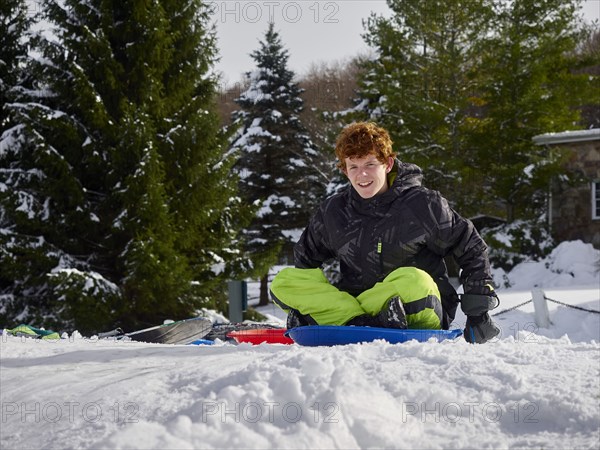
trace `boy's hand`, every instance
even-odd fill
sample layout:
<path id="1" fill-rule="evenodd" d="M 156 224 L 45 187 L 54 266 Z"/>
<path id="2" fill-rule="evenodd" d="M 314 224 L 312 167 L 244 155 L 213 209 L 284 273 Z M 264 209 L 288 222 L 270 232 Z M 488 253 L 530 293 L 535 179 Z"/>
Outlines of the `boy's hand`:
<path id="1" fill-rule="evenodd" d="M 487 312 L 497 307 L 500 302 L 495 290 L 491 284 L 486 284 L 482 286 L 473 287 L 466 293 L 461 296 L 461 307 L 463 311 L 467 316 L 467 322 L 463 333 L 466 341 L 472 343 L 484 343 L 495 337 L 500 333 L 500 329 L 494 323 Z"/>

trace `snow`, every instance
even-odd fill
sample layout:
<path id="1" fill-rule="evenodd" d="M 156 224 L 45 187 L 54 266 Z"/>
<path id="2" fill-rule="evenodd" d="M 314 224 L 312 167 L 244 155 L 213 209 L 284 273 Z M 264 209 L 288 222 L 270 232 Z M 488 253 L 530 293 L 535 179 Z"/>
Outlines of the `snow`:
<path id="1" fill-rule="evenodd" d="M 93 271 L 81 271 L 77 269 L 63 267 L 64 263 L 62 257 L 58 266 L 51 270 L 50 276 L 54 277 L 62 275 L 67 278 L 84 280 L 84 284 L 82 288 L 82 292 L 90 293 L 96 295 L 102 292 L 119 292 L 119 287 L 98 273 Z"/>
<path id="2" fill-rule="evenodd" d="M 534 136 L 532 139 L 538 145 L 576 142 L 596 140 L 600 140 L 600 129 L 594 128 L 595 129 L 579 130 L 575 130 L 553 133 L 548 133 Z"/>
<path id="3" fill-rule="evenodd" d="M 284 196 L 270 195 L 262 204 L 260 209 L 257 211 L 256 216 L 262 218 L 268 215 L 273 213 L 272 205 L 276 204 L 285 206 L 285 208 L 293 208 L 297 206 L 289 196 Z M 288 211 L 284 210 L 278 214 L 282 215 L 286 215 Z"/>
<path id="4" fill-rule="evenodd" d="M 272 139 L 276 141 L 280 140 L 280 136 L 275 136 L 268 131 L 259 126 L 262 119 L 260 118 L 255 118 L 253 122 L 241 136 L 234 142 L 233 147 L 244 147 L 245 151 L 252 152 L 259 152 L 261 149 L 261 145 L 258 143 L 250 144 L 249 141 L 253 138 L 260 137 L 264 137 Z"/>
<path id="5" fill-rule="evenodd" d="M 21 212 L 26 213 L 29 219 L 33 219 L 35 216 L 34 208 L 35 200 L 34 196 L 26 192 L 20 191 L 17 193 L 18 195 L 20 205 L 16 207 L 16 211 L 20 211 Z"/>
<path id="6" fill-rule="evenodd" d="M 523 171 L 527 178 L 531 179 L 532 178 L 532 174 L 535 168 L 535 166 L 534 164 L 530 164 L 523 169 Z"/>
<path id="7" fill-rule="evenodd" d="M 600 284 L 599 274 L 600 252 L 594 249 L 591 244 L 586 244 L 581 241 L 561 242 L 543 261 L 526 261 L 519 264 L 506 276 L 502 270 L 495 271 L 494 275 L 497 285 L 501 285 L 500 279 L 502 275 L 510 287 L 516 289 L 526 289 L 530 287 L 539 287 L 543 288 L 573 285 L 596 285 Z"/>
<path id="8" fill-rule="evenodd" d="M 77 333 L 55 343 L 2 335 L 0 342 L 1 411 L 0 446 L 4 448 L 178 448 L 597 448 L 600 437 L 600 315 L 549 301 L 551 324 L 546 330 L 535 325 L 532 302 L 515 309 L 509 309 L 529 300 L 533 286 L 542 286 L 547 298 L 591 310 L 600 311 L 599 251 L 581 242 L 562 243 L 544 262 L 527 264 L 506 275 L 518 279 L 513 288 L 498 290 L 502 305 L 492 313 L 503 334 L 485 345 L 470 345 L 464 341 L 392 344 L 381 341 L 340 347 L 313 347 L 217 343 L 211 346 L 173 346 L 83 338 Z M 274 322 L 285 317 L 274 305 L 261 308 Z M 248 290 L 254 303 L 259 286 L 253 283 Z M 466 318 L 459 311 L 454 326 L 462 327 Z"/>
<path id="9" fill-rule="evenodd" d="M 304 160 L 297 158 L 290 158 L 290 164 L 300 167 L 306 167 L 306 164 Z"/>
<path id="10" fill-rule="evenodd" d="M 13 127 L 3 132 L 0 136 L 0 157 L 2 157 L 9 152 L 8 151 L 17 147 L 18 142 L 16 136 L 20 136 L 21 131 L 25 126 L 21 124 Z"/>
<path id="11" fill-rule="evenodd" d="M 295 229 L 282 230 L 282 235 L 286 237 L 291 242 L 298 242 L 304 230 L 305 229 L 299 228 Z"/>

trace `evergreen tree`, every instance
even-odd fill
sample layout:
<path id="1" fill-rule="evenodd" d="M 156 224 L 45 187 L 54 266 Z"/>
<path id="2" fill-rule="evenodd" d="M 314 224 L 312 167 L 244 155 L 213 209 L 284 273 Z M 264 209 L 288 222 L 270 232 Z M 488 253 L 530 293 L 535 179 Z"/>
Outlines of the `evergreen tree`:
<path id="1" fill-rule="evenodd" d="M 25 0 L 5 0 L 0 6 L 0 131 L 4 131 L 10 128 L 7 104 L 11 99 L 11 92 L 14 97 L 14 90 L 18 88 L 25 74 L 23 70 L 25 60 L 27 55 L 26 34 L 31 23 Z"/>
<path id="2" fill-rule="evenodd" d="M 585 128 L 600 128 L 600 27 L 600 23 L 595 22 L 588 25 L 585 39 L 578 46 L 575 56 L 577 63 L 573 70 L 577 73 L 582 74 L 588 74 L 590 77 L 588 85 L 590 91 L 584 100 L 583 104 L 579 106 L 582 118 L 582 126 Z"/>
<path id="3" fill-rule="evenodd" d="M 468 205 L 469 190 L 461 189 L 472 165 L 468 157 L 468 144 L 469 115 L 472 108 L 471 97 L 478 85 L 478 50 L 475 45 L 489 30 L 491 14 L 491 0 L 389 0 L 388 5 L 394 14 L 389 18 L 371 16 L 367 22 L 366 42 L 377 51 L 375 57 L 366 61 L 361 86 L 359 108 L 388 129 L 401 159 L 418 164 L 425 169 L 428 186 L 454 193 L 452 199 L 461 206 Z"/>
<path id="4" fill-rule="evenodd" d="M 392 18 L 372 16 L 367 23 L 366 41 L 377 51 L 377 55 L 365 64 L 365 74 L 362 78 L 358 110 L 389 128 L 401 157 L 424 167 L 427 185 L 452 194 L 451 199 L 464 214 L 487 213 L 506 217 L 510 221 L 540 214 L 550 178 L 561 171 L 561 155 L 534 145 L 531 138 L 537 134 L 575 128 L 579 120 L 576 107 L 584 103 L 581 97 L 594 96 L 589 77 L 575 74 L 573 53 L 577 43 L 583 39 L 583 30 L 576 13 L 579 0 L 516 0 L 512 2 L 495 2 L 490 0 L 414 1 L 389 0 Z"/>
<path id="5" fill-rule="evenodd" d="M 68 0 L 60 4 L 49 0 L 42 3 L 42 17 L 54 26 L 53 37 L 39 36 L 34 47 L 43 57 L 31 61 L 32 84 L 9 110 L 19 125 L 3 135 L 0 146 L 12 148 L 2 156 L 2 166 L 11 168 L 6 190 L 15 194 L 2 199 L 3 225 L 10 230 L 8 250 L 0 255 L 2 293 L 12 296 L 2 309 L 5 320 L 18 316 L 46 327 L 75 327 L 88 333 L 116 323 L 128 327 L 187 317 L 222 290 L 237 250 L 228 245 L 235 232 L 239 203 L 235 198 L 236 178 L 230 175 L 233 158 L 225 156 L 226 138 L 220 131 L 213 98 L 215 83 L 209 72 L 215 56 L 214 31 L 208 27 L 208 10 L 200 0 L 182 2 L 162 0 L 139 2 L 80 1 Z"/>
<path id="6" fill-rule="evenodd" d="M 59 294 L 51 301 L 48 295 L 56 274 L 52 272 L 59 264 L 70 265 L 73 283 L 79 274 L 76 263 L 64 249 L 72 247 L 71 232 L 67 219 L 77 220 L 82 216 L 76 207 L 80 200 L 78 189 L 69 173 L 68 162 L 36 132 L 36 125 L 52 119 L 62 123 L 63 115 L 60 111 L 53 112 L 38 102 L 43 96 L 49 96 L 49 90 L 42 84 L 36 83 L 28 60 L 27 47 L 30 43 L 28 30 L 32 22 L 25 1 L 8 0 L 0 6 L 1 39 L 0 56 L 0 131 L 0 292 L 0 309 L 3 319 L 52 324 L 52 318 L 59 316 L 68 317 L 70 311 L 65 311 L 64 300 Z M 54 214 L 50 207 L 61 201 L 65 209 L 59 214 Z M 30 115 L 32 120 L 28 122 L 22 120 L 24 115 Z M 60 234 L 57 229 L 64 226 Z M 65 245 L 57 246 L 58 241 Z"/>
<path id="7" fill-rule="evenodd" d="M 253 222 L 245 230 L 245 239 L 254 265 L 255 275 L 261 277 L 260 304 L 268 303 L 268 271 L 276 262 L 282 251 L 291 247 L 308 221 L 318 201 L 323 196 L 326 177 L 320 172 L 321 158 L 299 118 L 303 104 L 300 87 L 294 80 L 294 73 L 287 68 L 288 51 L 284 49 L 279 35 L 271 22 L 259 49 L 251 54 L 258 68 L 246 75 L 250 86 L 235 102 L 242 108 L 234 114 L 235 123 L 241 126 L 234 138 L 232 147 L 240 153 L 236 168 L 240 176 L 240 192 L 244 199 L 258 208 Z"/>
<path id="8" fill-rule="evenodd" d="M 221 128 L 216 100 L 217 80 L 210 72 L 215 61 L 217 48 L 214 28 L 208 26 L 212 19 L 210 6 L 199 0 L 194 0 L 187 6 L 179 0 L 162 0 L 169 25 L 169 35 L 171 40 L 168 66 L 162 76 L 161 85 L 168 103 L 163 117 L 156 117 L 159 151 L 165 163 L 168 196 L 178 238 L 175 242 L 176 250 L 185 257 L 195 281 L 195 296 L 206 301 L 208 305 L 225 312 L 227 297 L 225 291 L 227 279 L 243 279 L 249 267 L 238 235 L 240 227 L 248 223 L 251 217 L 251 208 L 243 203 L 237 192 L 237 178 L 232 171 L 236 156 L 227 152 L 228 136 Z"/>
<path id="9" fill-rule="evenodd" d="M 546 207 L 546 196 L 551 178 L 562 172 L 562 154 L 534 144 L 531 137 L 548 132 L 557 132 L 577 128 L 580 118 L 579 112 L 575 107 L 584 103 L 584 98 L 591 94 L 597 98 L 597 91 L 590 90 L 590 75 L 574 73 L 574 51 L 583 38 L 584 31 L 577 15 L 579 0 L 516 0 L 507 4 L 497 4 L 495 33 L 486 39 L 481 47 L 483 58 L 482 71 L 487 81 L 480 89 L 480 100 L 485 109 L 485 116 L 480 117 L 475 126 L 480 170 L 486 174 L 485 180 L 491 194 L 490 199 L 505 210 L 496 213 L 505 216 L 509 222 L 519 218 L 537 218 Z"/>

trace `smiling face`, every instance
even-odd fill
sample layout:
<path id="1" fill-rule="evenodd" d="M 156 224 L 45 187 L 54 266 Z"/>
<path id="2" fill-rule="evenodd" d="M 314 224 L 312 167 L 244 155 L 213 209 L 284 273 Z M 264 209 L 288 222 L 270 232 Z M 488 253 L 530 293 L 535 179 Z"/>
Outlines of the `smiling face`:
<path id="1" fill-rule="evenodd" d="M 394 159 L 389 157 L 387 163 L 382 163 L 373 153 L 361 158 L 345 158 L 345 167 L 344 171 L 354 188 L 363 199 L 369 199 L 388 190 L 387 175 L 393 167 Z"/>

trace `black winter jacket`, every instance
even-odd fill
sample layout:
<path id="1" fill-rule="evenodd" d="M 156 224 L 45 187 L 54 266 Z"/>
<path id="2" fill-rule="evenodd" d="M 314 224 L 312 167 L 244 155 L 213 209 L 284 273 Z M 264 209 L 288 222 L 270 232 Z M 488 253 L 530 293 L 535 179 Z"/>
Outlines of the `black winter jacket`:
<path id="1" fill-rule="evenodd" d="M 295 265 L 299 268 L 316 268 L 328 261 L 338 258 L 340 265 L 340 279 L 336 287 L 355 296 L 372 287 L 398 267 L 414 266 L 428 272 L 436 282 L 440 290 L 445 317 L 443 327 L 447 328 L 453 319 L 459 301 L 455 290 L 449 282 L 446 265 L 443 258 L 451 253 L 462 270 L 461 279 L 466 293 L 491 282 L 491 277 L 486 245 L 470 221 L 457 214 L 439 192 L 430 190 L 422 186 L 422 171 L 417 165 L 396 161 L 391 173 L 397 174 L 389 190 L 370 199 L 363 199 L 352 186 L 324 201 L 304 231 L 294 249 Z"/>

